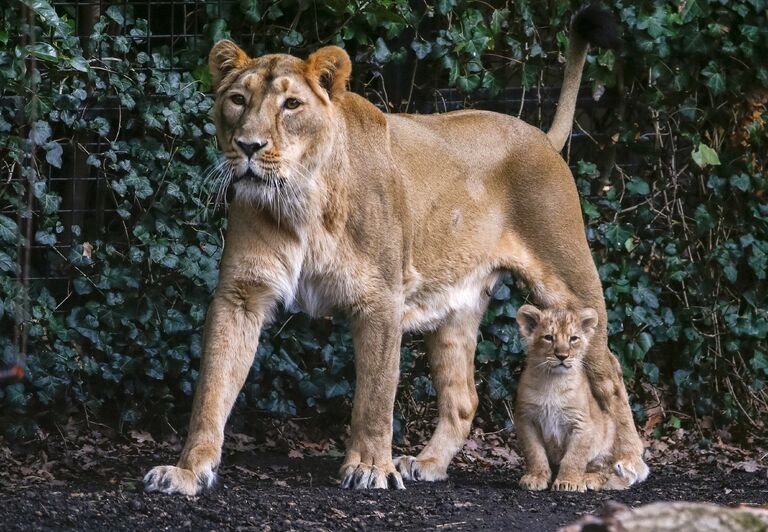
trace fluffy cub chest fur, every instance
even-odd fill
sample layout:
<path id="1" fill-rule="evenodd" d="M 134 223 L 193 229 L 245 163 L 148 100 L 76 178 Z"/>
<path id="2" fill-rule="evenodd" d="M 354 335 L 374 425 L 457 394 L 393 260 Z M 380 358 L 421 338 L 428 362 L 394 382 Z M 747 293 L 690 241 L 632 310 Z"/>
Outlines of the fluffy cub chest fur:
<path id="1" fill-rule="evenodd" d="M 599 413 L 596 420 L 589 399 L 584 395 L 590 393 L 585 374 L 580 370 L 573 370 L 574 375 L 554 375 L 543 372 L 539 375 L 535 368 L 526 369 L 521 379 L 518 400 L 518 412 L 532 422 L 539 432 L 550 462 L 554 466 L 559 464 L 567 448 L 570 438 L 574 432 L 591 431 L 595 436 L 595 447 L 599 447 L 600 438 L 605 435 L 603 420 Z M 589 454 L 594 455 L 599 454 L 600 448 Z"/>

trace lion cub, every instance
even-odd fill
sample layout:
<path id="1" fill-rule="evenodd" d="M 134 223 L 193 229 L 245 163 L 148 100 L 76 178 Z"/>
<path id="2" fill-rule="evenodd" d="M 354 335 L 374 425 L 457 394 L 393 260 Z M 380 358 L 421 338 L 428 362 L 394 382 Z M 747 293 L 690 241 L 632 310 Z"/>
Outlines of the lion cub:
<path id="1" fill-rule="evenodd" d="M 623 471 L 611 471 L 611 457 L 616 427 L 609 415 L 600 409 L 591 392 L 583 361 L 598 321 L 597 311 L 589 308 L 577 312 L 561 309 L 542 310 L 530 305 L 525 305 L 518 310 L 517 321 L 528 346 L 527 362 L 519 383 L 515 411 L 517 432 L 526 462 L 526 472 L 519 482 L 522 487 L 531 490 L 542 490 L 547 488 L 552 480 L 552 472 L 556 470 L 556 477 L 552 485 L 552 490 L 573 491 L 628 488 L 630 482 L 622 478 Z"/>

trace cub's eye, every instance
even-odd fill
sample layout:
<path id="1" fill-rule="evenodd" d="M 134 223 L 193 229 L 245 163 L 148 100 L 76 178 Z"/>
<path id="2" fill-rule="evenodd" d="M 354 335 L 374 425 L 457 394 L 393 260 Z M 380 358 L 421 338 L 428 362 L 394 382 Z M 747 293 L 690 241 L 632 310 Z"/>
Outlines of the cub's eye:
<path id="1" fill-rule="evenodd" d="M 301 103 L 298 99 L 294 98 L 287 98 L 284 103 L 284 107 L 289 110 L 293 110 L 297 108 L 301 105 Z"/>
<path id="2" fill-rule="evenodd" d="M 579 340 L 579 337 L 577 336 L 571 336 L 570 338 L 570 342 L 575 342 Z"/>
<path id="3" fill-rule="evenodd" d="M 230 97 L 231 102 L 239 106 L 245 105 L 246 101 L 244 96 L 239 94 L 235 94 Z"/>
<path id="4" fill-rule="evenodd" d="M 552 335 L 548 334 L 544 336 L 544 339 L 549 342 L 552 342 L 554 338 L 553 337 Z"/>

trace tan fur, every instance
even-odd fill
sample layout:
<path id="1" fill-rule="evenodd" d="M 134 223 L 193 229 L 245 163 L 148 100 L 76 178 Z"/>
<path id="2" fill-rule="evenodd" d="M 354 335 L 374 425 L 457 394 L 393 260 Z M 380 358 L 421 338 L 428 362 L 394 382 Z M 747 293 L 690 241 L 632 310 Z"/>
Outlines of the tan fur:
<path id="1" fill-rule="evenodd" d="M 518 388 L 515 412 L 517 433 L 526 461 L 526 471 L 519 484 L 524 488 L 532 490 L 545 489 L 552 483 L 552 490 L 577 491 L 608 489 L 625 489 L 635 482 L 644 480 L 648 473 L 647 467 L 631 477 L 620 467 L 614 468 L 614 451 L 616 428 L 612 412 L 600 408 L 590 389 L 585 366 L 585 358 L 598 321 L 598 312 L 590 308 L 576 312 L 563 309 L 540 310 L 530 305 L 525 305 L 518 311 L 517 320 L 528 345 L 528 358 Z M 558 471 L 553 483 L 552 471 Z"/>
<path id="2" fill-rule="evenodd" d="M 220 146 L 236 181 L 218 287 L 207 318 L 203 361 L 197 386 L 189 436 L 177 467 L 155 468 L 146 477 L 147 490 L 197 493 L 189 478 L 208 479 L 219 462 L 225 421 L 250 367 L 261 330 L 278 304 L 295 300 L 314 316 L 341 309 L 351 317 L 355 345 L 357 379 L 349 447 L 342 471 L 343 487 L 402 487 L 402 480 L 391 457 L 392 415 L 398 377 L 401 334 L 408 330 L 426 332 L 434 380 L 439 394 L 440 419 L 434 436 L 419 456 L 397 461 L 410 478 L 443 479 L 452 456 L 464 443 L 477 403 L 471 363 L 478 323 L 487 303 L 487 293 L 501 271 L 512 270 L 528 282 L 538 300 L 546 305 L 584 303 L 598 309 L 601 324 L 606 323 L 601 285 L 584 235 L 578 195 L 568 167 L 542 131 L 512 117 L 483 111 L 463 111 L 438 115 L 385 115 L 363 98 L 345 90 L 351 61 L 340 48 L 322 48 L 306 61 L 285 54 L 248 59 L 232 42 L 222 41 L 212 49 L 209 65 L 218 84 L 214 114 Z M 640 466 L 642 449 L 633 424 L 620 373 L 608 351 L 604 326 L 595 334 L 589 354 L 590 381 L 602 406 L 617 417 L 617 456 L 629 469 Z M 250 158 L 244 152 L 259 147 Z"/>

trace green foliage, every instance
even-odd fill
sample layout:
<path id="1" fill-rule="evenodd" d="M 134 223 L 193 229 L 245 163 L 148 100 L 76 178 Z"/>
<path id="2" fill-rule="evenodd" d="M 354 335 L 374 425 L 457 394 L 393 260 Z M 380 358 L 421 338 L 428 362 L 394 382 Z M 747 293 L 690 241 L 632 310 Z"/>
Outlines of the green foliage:
<path id="1" fill-rule="evenodd" d="M 404 0 L 356 2 L 204 3 L 206 37 L 148 49 L 151 28 L 132 10 L 110 5 L 96 22 L 89 40 L 75 37 L 74 12 L 38 0 L 11 3 L 0 8 L 0 150 L 3 172 L 0 199 L 0 356 L 6 365 L 15 358 L 14 320 L 27 324 L 29 380 L 0 387 L 0 424 L 10 436 L 29 435 L 39 423 L 58 421 L 75 409 L 88 411 L 89 417 L 134 426 L 187 415 L 201 352 L 201 333 L 206 307 L 216 283 L 225 226 L 223 209 L 213 210 L 206 171 L 218 162 L 211 118 L 210 78 L 204 59 L 214 40 L 250 32 L 249 53 L 284 51 L 303 55 L 323 44 L 344 45 L 355 61 L 353 88 L 386 95 L 387 78 L 403 69 L 414 83 L 413 95 L 431 99 L 434 88 L 454 87 L 471 96 L 480 90 L 492 95 L 507 87 L 539 88 L 549 71 L 560 77 L 571 5 L 561 0 L 540 5 L 529 0 L 495 5 L 457 0 L 442 0 L 420 11 Z M 614 3 L 627 43 L 622 51 L 593 50 L 585 71 L 596 95 L 606 88 L 624 96 L 588 153 L 575 167 L 587 230 L 605 289 L 612 349 L 621 361 L 636 415 L 642 422 L 644 400 L 662 397 L 684 415 L 713 416 L 721 423 L 749 428 L 766 410 L 768 309 L 765 282 L 768 253 L 768 214 L 765 173 L 768 33 L 764 0 L 725 2 L 695 0 L 678 5 L 646 0 Z M 288 311 L 264 334 L 240 403 L 284 416 L 311 411 L 346 416 L 354 381 L 351 340 L 343 320 L 309 320 L 303 314 Z M 513 317 L 525 293 L 508 277 L 498 287 L 484 319 L 476 359 L 485 420 L 504 422 L 500 402 L 512 399 L 523 354 Z M 76 151 L 98 179 L 97 199 L 115 215 L 74 225 L 60 212 L 66 193 L 48 176 L 69 174 Z M 16 280 L 22 260 L 17 245 L 29 215 L 34 217 L 33 241 L 46 249 L 40 267 L 51 264 L 68 277 L 61 283 L 32 282 L 25 292 Z M 419 340 L 408 338 L 402 352 L 403 391 L 418 400 L 435 396 L 426 374 Z M 411 95 L 393 102 L 383 95 L 378 102 L 395 109 L 408 109 Z M 34 24 L 28 25 L 23 6 L 34 11 Z M 34 214 L 26 206 L 29 191 L 34 198 Z M 90 110 L 117 107 L 117 114 Z M 33 58 L 38 74 L 29 75 Z"/>

